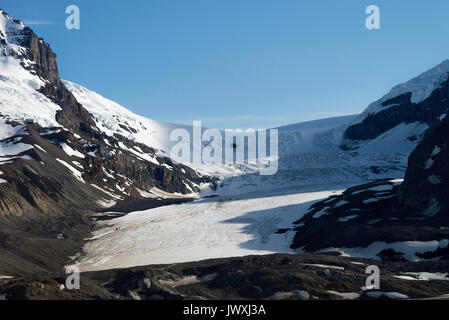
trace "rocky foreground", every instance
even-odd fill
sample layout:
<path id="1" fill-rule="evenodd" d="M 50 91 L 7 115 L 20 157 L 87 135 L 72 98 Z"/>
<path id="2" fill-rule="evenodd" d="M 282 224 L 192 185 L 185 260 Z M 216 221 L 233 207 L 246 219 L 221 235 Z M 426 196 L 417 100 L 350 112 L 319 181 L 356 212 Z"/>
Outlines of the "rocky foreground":
<path id="1" fill-rule="evenodd" d="M 66 274 L 59 277 L 38 277 L 34 276 L 19 278 L 0 279 L 0 297 L 10 300 L 17 299 L 70 299 L 74 300 L 95 299 L 120 300 L 126 299 L 141 300 L 178 300 L 187 299 L 197 300 L 220 299 L 329 300 L 358 299 L 449 299 L 449 278 L 444 277 L 449 268 L 449 261 L 415 262 L 392 262 L 342 257 L 334 254 L 301 254 L 293 255 L 277 254 L 267 256 L 253 256 L 177 264 L 139 267 L 127 269 L 81 273 L 80 290 L 69 290 L 65 288 Z M 365 273 L 368 265 L 377 265 L 380 270 L 380 290 L 362 291 L 369 274 Z"/>

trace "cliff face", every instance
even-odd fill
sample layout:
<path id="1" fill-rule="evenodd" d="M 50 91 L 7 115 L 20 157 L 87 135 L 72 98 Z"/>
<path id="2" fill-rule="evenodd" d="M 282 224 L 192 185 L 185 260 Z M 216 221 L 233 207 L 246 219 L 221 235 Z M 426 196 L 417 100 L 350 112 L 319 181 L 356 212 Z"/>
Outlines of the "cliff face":
<path id="1" fill-rule="evenodd" d="M 66 128 L 74 131 L 82 133 L 91 137 L 99 137 L 100 133 L 88 111 L 83 108 L 77 101 L 73 95 L 64 85 L 60 80 L 58 75 L 57 84 L 49 83 L 42 87 L 39 91 L 49 98 L 62 108 L 56 114 L 56 121 Z"/>
<path id="2" fill-rule="evenodd" d="M 57 63 L 57 58 L 56 54 L 52 52 L 50 45 L 37 36 L 29 27 L 24 27 L 22 35 L 24 36 L 20 39 L 19 44 L 27 49 L 25 57 L 29 60 L 35 62 L 35 65 L 30 69 L 36 72 L 37 75 L 42 78 L 47 80 L 51 83 L 56 85 L 60 83 L 60 81 Z"/>

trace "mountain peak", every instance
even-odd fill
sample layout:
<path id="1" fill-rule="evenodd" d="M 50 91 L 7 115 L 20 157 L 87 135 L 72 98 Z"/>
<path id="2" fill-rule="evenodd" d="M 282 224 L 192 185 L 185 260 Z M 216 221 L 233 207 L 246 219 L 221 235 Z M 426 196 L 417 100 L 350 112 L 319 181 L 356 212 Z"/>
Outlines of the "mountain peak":
<path id="1" fill-rule="evenodd" d="M 39 37 L 28 27 L 21 21 L 13 18 L 8 14 L 4 10 L 0 9 L 0 57 L 8 57 L 3 63 L 9 63 L 20 64 L 25 70 L 30 71 L 31 74 L 36 75 L 41 79 L 47 82 L 55 84 L 59 83 L 60 79 L 56 62 L 56 54 L 53 53 L 48 43 Z"/>
<path id="2" fill-rule="evenodd" d="M 11 48 L 11 45 L 21 45 L 22 40 L 24 36 L 23 31 L 26 27 L 24 23 L 21 21 L 13 18 L 3 10 L 0 8 L 0 43 L 2 47 L 9 47 L 9 49 L 15 49 L 16 53 L 18 48 Z"/>
<path id="3" fill-rule="evenodd" d="M 448 111 L 447 99 L 449 94 L 449 60 L 446 60 L 436 66 L 404 83 L 402 83 L 392 88 L 389 93 L 371 104 L 368 107 L 353 123 L 348 126 L 343 137 L 349 139 L 349 144 L 357 145 L 358 141 L 362 141 L 378 139 L 383 145 L 382 139 L 382 135 L 405 134 L 407 138 L 414 148 L 419 141 L 423 136 L 424 131 L 429 127 L 439 122 L 439 118 Z"/>
<path id="4" fill-rule="evenodd" d="M 411 93 L 411 102 L 416 104 L 423 101 L 429 97 L 433 91 L 441 85 L 448 78 L 449 68 L 449 59 L 443 60 L 443 62 L 413 78 L 392 88 L 390 92 L 379 100 L 370 105 L 364 113 L 376 113 L 385 107 L 384 103 L 392 98 L 399 96 L 406 93 Z"/>

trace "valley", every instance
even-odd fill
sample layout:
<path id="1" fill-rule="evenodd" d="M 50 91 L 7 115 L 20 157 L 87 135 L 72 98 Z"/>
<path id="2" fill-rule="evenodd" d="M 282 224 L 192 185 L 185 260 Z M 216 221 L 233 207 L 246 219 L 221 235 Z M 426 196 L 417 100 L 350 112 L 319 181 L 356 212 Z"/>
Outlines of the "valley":
<path id="1" fill-rule="evenodd" d="M 213 162 L 192 161 L 188 158 L 172 159 L 171 152 L 178 142 L 170 138 L 176 129 L 190 136 L 199 136 L 209 129 L 157 121 L 137 115 L 126 108 L 82 86 L 60 78 L 56 58 L 49 45 L 22 22 L 0 11 L 0 299 L 140 299 L 159 300 L 194 299 L 300 299 L 446 299 L 449 292 L 448 272 L 449 244 L 448 160 L 449 60 L 392 89 L 360 114 L 318 120 L 277 127 L 277 152 L 261 161 Z M 78 292 L 65 289 L 65 267 L 74 265 L 80 268 L 83 286 Z M 363 290 L 368 265 L 378 265 L 382 272 L 381 290 Z M 202 155 L 218 144 L 228 148 L 230 142 L 217 131 L 215 144 L 197 141 L 188 147 L 192 154 Z M 261 174 L 274 163 L 277 169 L 267 175 Z"/>

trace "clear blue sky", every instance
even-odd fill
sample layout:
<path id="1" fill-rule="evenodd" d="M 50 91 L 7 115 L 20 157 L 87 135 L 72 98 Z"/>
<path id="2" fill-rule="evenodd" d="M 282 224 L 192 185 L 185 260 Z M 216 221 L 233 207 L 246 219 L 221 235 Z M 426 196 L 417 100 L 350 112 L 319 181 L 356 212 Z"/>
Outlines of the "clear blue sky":
<path id="1" fill-rule="evenodd" d="M 160 120 L 188 123 L 194 119 L 201 120 L 210 127 L 266 127 L 309 120 L 328 116 L 359 113 L 371 102 L 386 93 L 393 85 L 406 80 L 449 58 L 449 0 L 369 0 L 181 0 L 117 1 L 95 0 L 2 0 L 0 6 L 13 16 L 30 23 L 37 34 L 49 42 L 58 56 L 60 72 L 63 78 L 83 85 L 119 103 L 141 115 Z M 65 29 L 65 7 L 70 4 L 77 4 L 81 11 L 81 31 L 69 31 Z M 365 7 L 371 3 L 381 8 L 381 30 L 366 30 L 365 25 Z"/>

